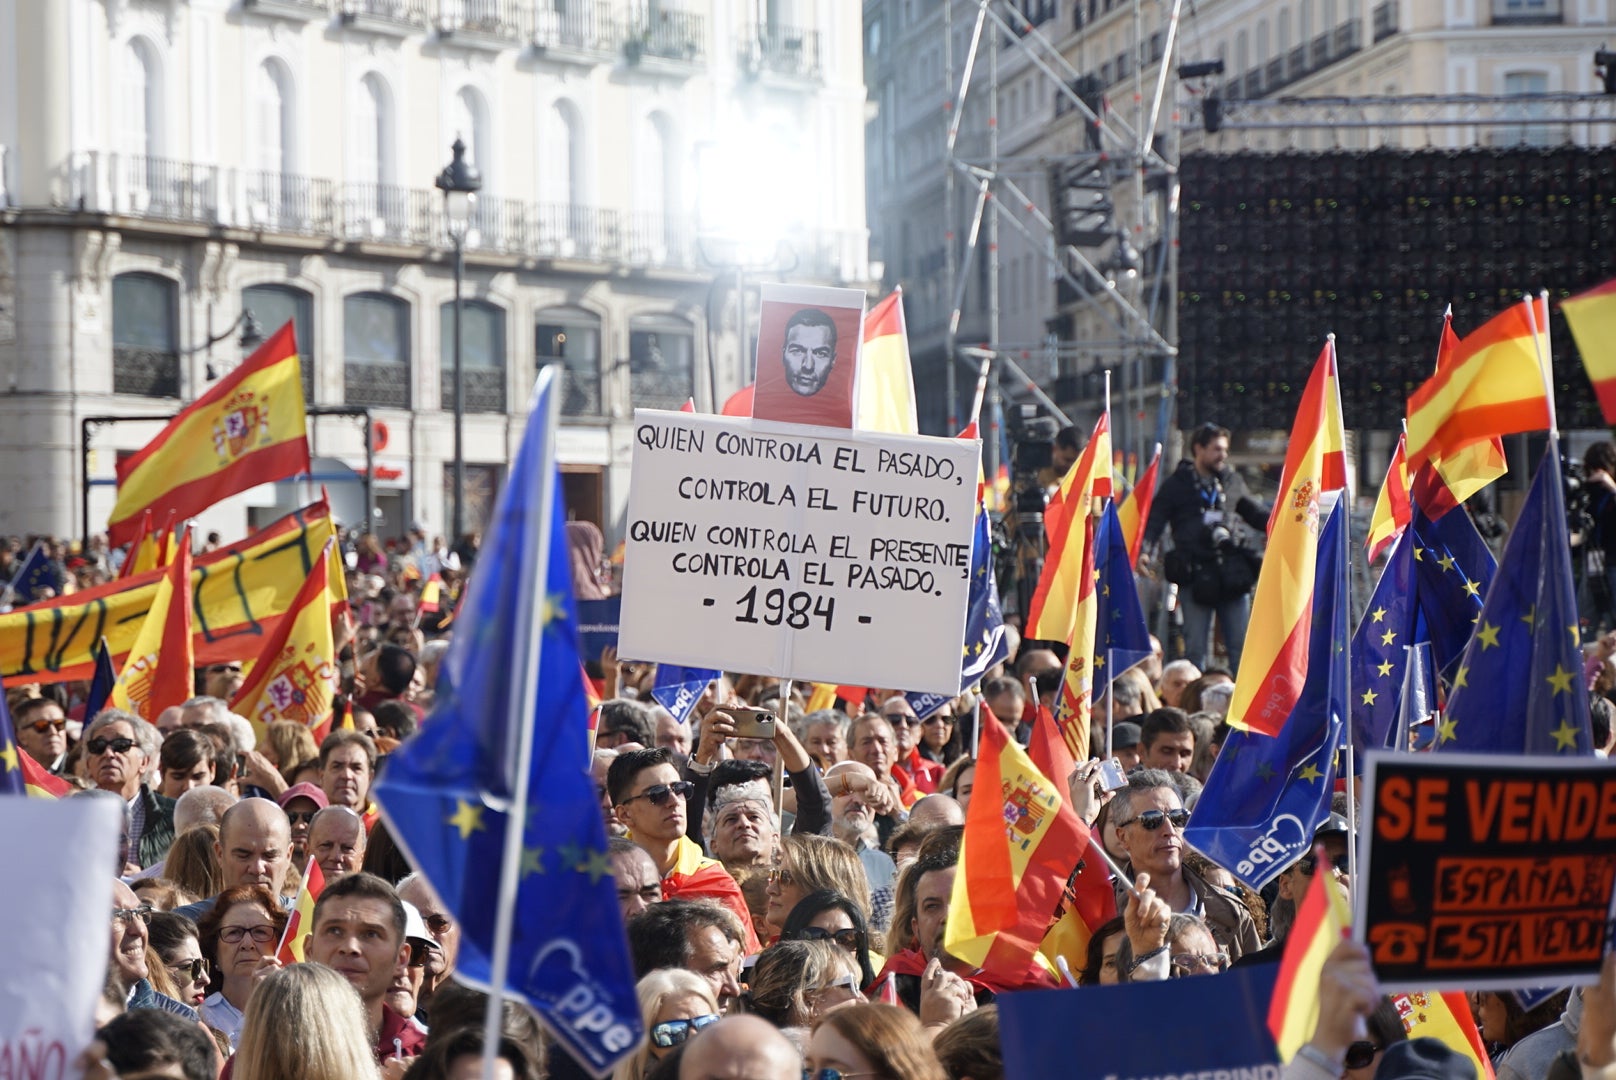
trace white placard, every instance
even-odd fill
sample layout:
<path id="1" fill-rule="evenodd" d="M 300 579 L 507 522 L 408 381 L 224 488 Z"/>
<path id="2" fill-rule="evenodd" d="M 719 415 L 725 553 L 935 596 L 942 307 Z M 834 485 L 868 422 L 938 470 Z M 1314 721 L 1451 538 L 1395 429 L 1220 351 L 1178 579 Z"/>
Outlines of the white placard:
<path id="1" fill-rule="evenodd" d="M 619 656 L 815 681 L 954 694 L 958 687 L 968 592 L 979 445 L 975 441 L 848 431 L 672 412 L 637 410 L 628 514 Z"/>
<path id="2" fill-rule="evenodd" d="M 0 973 L 0 1063 L 11 1063 L 16 1075 L 56 1078 L 80 1075 L 70 1064 L 92 1040 L 95 1004 L 104 985 L 109 958 L 112 891 L 122 825 L 120 804 L 113 800 L 82 798 L 55 800 L 18 796 L 0 796 L 0 861 L 9 883 L 0 893 Z M 37 1069 L 24 1069 L 22 1062 L 37 1063 Z"/>

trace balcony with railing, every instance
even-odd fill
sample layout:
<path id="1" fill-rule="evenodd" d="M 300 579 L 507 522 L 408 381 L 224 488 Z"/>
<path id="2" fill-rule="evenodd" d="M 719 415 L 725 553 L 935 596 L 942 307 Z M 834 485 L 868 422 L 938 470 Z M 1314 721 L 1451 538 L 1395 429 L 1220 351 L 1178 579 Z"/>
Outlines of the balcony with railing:
<path id="1" fill-rule="evenodd" d="M 437 239 L 433 210 L 442 201 L 438 193 L 423 189 L 412 189 L 386 184 L 350 183 L 343 186 L 342 203 L 343 233 L 348 239 L 426 245 Z"/>
<path id="2" fill-rule="evenodd" d="M 614 211 L 597 207 L 573 204 L 533 204 L 528 207 L 527 232 L 524 249 L 527 253 L 541 256 L 598 260 L 615 258 L 622 252 L 620 216 Z"/>
<path id="3" fill-rule="evenodd" d="M 482 44 L 497 47 L 518 45 L 523 41 L 528 6 L 525 0 L 438 0 L 436 27 L 441 37 L 473 44 Z"/>
<path id="4" fill-rule="evenodd" d="M 776 76 L 791 79 L 809 81 L 818 80 L 822 74 L 818 31 L 780 24 L 772 22 L 743 31 L 738 44 L 738 58 L 741 69 L 751 74 Z"/>
<path id="5" fill-rule="evenodd" d="M 578 360 L 540 354 L 537 358 L 539 365 L 555 364 L 561 377 L 561 411 L 564 416 L 598 417 L 604 414 L 599 358 L 589 357 Z"/>
<path id="6" fill-rule="evenodd" d="M 235 224 L 260 231 L 290 233 L 305 235 L 329 235 L 334 231 L 336 211 L 332 181 L 272 171 L 245 171 L 240 174 L 240 188 Z"/>
<path id="7" fill-rule="evenodd" d="M 306 22 L 311 22 L 328 18 L 331 12 L 331 0 L 243 0 L 242 5 L 244 10 Z"/>
<path id="8" fill-rule="evenodd" d="M 1223 96 L 1236 99 L 1251 99 L 1276 93 L 1288 85 L 1320 71 L 1361 50 L 1362 44 L 1362 24 L 1354 19 L 1339 24 L 1335 27 L 1292 49 L 1282 57 L 1269 61 L 1242 73 L 1233 74 L 1223 86 Z M 1390 5 L 1382 3 L 1381 8 L 1391 6 L 1393 25 L 1396 18 L 1396 0 L 1391 0 Z M 1382 17 L 1377 7 L 1376 18 Z"/>
<path id="9" fill-rule="evenodd" d="M 158 398 L 180 398 L 180 356 L 174 352 L 126 346 L 115 346 L 113 350 L 113 393 Z"/>
<path id="10" fill-rule="evenodd" d="M 344 366 L 344 403 L 348 405 L 398 409 L 403 410 L 410 408 L 410 373 L 407 365 L 400 363 L 370 363 L 348 360 Z"/>
<path id="11" fill-rule="evenodd" d="M 1492 24 L 1497 25 L 1561 25 L 1565 20 L 1563 0 L 1492 0 Z"/>
<path id="12" fill-rule="evenodd" d="M 502 413 L 507 411 L 506 377 L 504 368 L 465 365 L 463 360 L 462 376 L 465 392 L 464 411 L 468 413 Z M 441 358 L 440 398 L 442 411 L 453 411 L 455 385 L 452 355 L 446 355 Z"/>
<path id="13" fill-rule="evenodd" d="M 428 0 L 334 0 L 341 21 L 344 25 L 384 34 L 403 35 L 425 30 L 429 27 Z"/>
<path id="14" fill-rule="evenodd" d="M 706 30 L 704 17 L 699 13 L 665 9 L 659 9 L 640 16 L 628 25 L 623 47 L 625 56 L 632 63 L 639 63 L 644 58 L 690 64 L 699 64 L 706 56 Z"/>
<path id="15" fill-rule="evenodd" d="M 634 265 L 661 267 L 692 266 L 696 260 L 696 251 L 694 222 L 684 217 L 654 213 L 639 213 L 629 216 L 625 256 L 628 262 Z"/>
<path id="16" fill-rule="evenodd" d="M 564 10 L 551 10 L 546 0 L 541 0 L 538 10 L 533 12 L 531 41 L 535 48 L 548 54 L 585 60 L 601 59 L 612 53 L 619 37 L 610 0 L 569 0 Z"/>
<path id="17" fill-rule="evenodd" d="M 137 154 L 111 154 L 107 156 L 112 190 L 112 205 L 104 208 L 111 212 L 172 222 L 210 224 L 217 220 L 219 201 L 219 168 L 186 162 Z"/>

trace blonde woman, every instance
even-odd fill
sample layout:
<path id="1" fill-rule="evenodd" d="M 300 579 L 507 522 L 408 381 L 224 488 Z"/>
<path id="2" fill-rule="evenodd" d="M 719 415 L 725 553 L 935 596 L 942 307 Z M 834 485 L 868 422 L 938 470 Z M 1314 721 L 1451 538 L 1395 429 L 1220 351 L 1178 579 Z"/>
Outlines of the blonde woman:
<path id="1" fill-rule="evenodd" d="M 769 876 L 766 918 L 768 937 L 777 937 L 783 929 L 792 909 L 809 894 L 821 890 L 831 890 L 849 898 L 863 914 L 867 925 L 870 920 L 871 907 L 868 877 L 858 854 L 850 845 L 834 838 L 806 834 L 781 837 L 780 856 Z"/>
<path id="2" fill-rule="evenodd" d="M 711 983 L 706 979 L 684 968 L 663 968 L 652 971 L 638 981 L 637 992 L 648 1037 L 641 1049 L 620 1064 L 613 1074 L 613 1080 L 642 1080 L 655 1064 L 701 1030 L 719 1019 L 719 1010 Z"/>
<path id="3" fill-rule="evenodd" d="M 379 1074 L 373 1059 L 364 1008 L 356 990 L 345 978 L 321 964 L 294 964 L 269 976 L 257 987 L 248 1005 L 233 1068 L 234 1080 L 376 1080 Z"/>
<path id="4" fill-rule="evenodd" d="M 855 957 L 829 941 L 811 940 L 780 941 L 764 951 L 757 958 L 747 996 L 748 1011 L 781 1028 L 797 1027 L 808 1028 L 833 1009 L 866 1000 L 859 989 L 863 983 Z"/>

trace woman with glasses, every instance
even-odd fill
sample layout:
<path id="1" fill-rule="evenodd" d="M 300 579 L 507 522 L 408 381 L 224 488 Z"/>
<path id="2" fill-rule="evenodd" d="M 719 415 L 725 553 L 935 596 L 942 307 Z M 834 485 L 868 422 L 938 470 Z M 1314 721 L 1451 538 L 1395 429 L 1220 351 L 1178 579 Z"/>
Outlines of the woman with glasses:
<path id="1" fill-rule="evenodd" d="M 767 935 L 771 939 L 781 932 L 793 908 L 811 893 L 822 890 L 835 891 L 848 898 L 864 913 L 866 925 L 869 921 L 870 895 L 868 879 L 860 857 L 850 845 L 832 838 L 809 834 L 783 836 L 780 843 L 780 856 L 770 873 L 766 891 L 768 902 L 766 911 Z"/>
<path id="2" fill-rule="evenodd" d="M 759 955 L 753 968 L 749 988 L 744 997 L 749 1012 L 781 1028 L 808 1028 L 833 1009 L 864 1001 L 856 965 L 852 957 L 828 940 L 782 940 Z"/>
<path id="3" fill-rule="evenodd" d="M 684 968 L 662 968 L 648 973 L 637 983 L 637 992 L 648 1037 L 638 1052 L 621 1063 L 613 1074 L 613 1080 L 642 1080 L 654 1064 L 667 1056 L 706 1027 L 719 1020 L 719 1009 L 710 981 Z"/>
<path id="4" fill-rule="evenodd" d="M 277 898 L 268 890 L 259 886 L 229 888 L 220 893 L 214 906 L 199 920 L 198 929 L 202 955 L 209 960 L 214 975 L 200 1014 L 205 1022 L 223 1032 L 235 1048 L 241 1035 L 244 1014 L 256 986 L 282 966 L 275 956 L 288 919 Z"/>
<path id="5" fill-rule="evenodd" d="M 885 958 L 871 950 L 867 922 L 864 914 L 854 902 L 846 896 L 832 890 L 819 890 L 808 895 L 794 906 L 783 927 L 781 940 L 823 940 L 832 942 L 853 957 L 858 964 L 861 988 L 867 988 L 874 982 L 875 973 L 885 964 Z"/>
<path id="6" fill-rule="evenodd" d="M 959 758 L 963 752 L 962 740 L 956 723 L 955 702 L 950 701 L 926 717 L 921 724 L 921 732 L 917 748 L 920 755 L 928 760 L 946 767 Z"/>
<path id="7" fill-rule="evenodd" d="M 946 1080 L 946 1075 L 918 1018 L 906 1009 L 886 1004 L 861 1003 L 827 1012 L 815 1026 L 805 1057 L 804 1080 Z"/>
<path id="8" fill-rule="evenodd" d="M 210 967 L 201 950 L 196 927 L 188 918 L 168 912 L 158 911 L 152 914 L 148 927 L 149 946 L 167 973 L 175 991 L 174 998 L 200 1011 L 208 992 Z"/>
<path id="9" fill-rule="evenodd" d="M 1216 942 L 1205 922 L 1197 916 L 1182 913 L 1168 914 L 1166 904 L 1154 897 L 1151 903 L 1144 906 L 1136 921 L 1129 921 L 1128 931 L 1117 951 L 1116 964 L 1121 982 L 1157 981 L 1165 979 L 1217 974 L 1230 968 L 1230 956 Z"/>

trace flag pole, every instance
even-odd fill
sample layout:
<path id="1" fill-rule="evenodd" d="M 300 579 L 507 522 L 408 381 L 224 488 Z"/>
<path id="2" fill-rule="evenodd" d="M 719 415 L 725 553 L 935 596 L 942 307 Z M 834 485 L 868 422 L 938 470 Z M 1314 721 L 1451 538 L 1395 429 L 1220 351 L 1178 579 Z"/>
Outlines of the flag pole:
<path id="1" fill-rule="evenodd" d="M 1356 759 L 1349 717 L 1344 718 L 1342 733 L 1346 746 L 1346 777 L 1348 830 L 1349 890 L 1356 890 L 1358 817 L 1357 808 Z M 1349 491 L 1344 488 L 1337 499 L 1342 513 L 1343 542 L 1348 560 L 1352 559 L 1353 547 L 1350 530 L 1351 522 Z M 1332 366 L 1335 372 L 1336 404 L 1338 414 L 1344 418 L 1340 398 L 1340 368 L 1336 345 L 1336 335 L 1332 332 L 1326 335 Z M 1349 709 L 1352 699 L 1351 657 L 1345 665 L 1344 697 Z M 1347 605 L 1350 618 L 1352 600 L 1349 586 L 1348 595 L 1337 600 Z"/>
<path id="2" fill-rule="evenodd" d="M 559 394 L 547 392 L 555 373 L 547 366 L 540 373 L 534 396 L 547 404 L 547 415 L 539 419 L 549 426 L 540 453 L 541 484 L 535 506 L 528 510 L 529 523 L 535 526 L 537 551 L 523 567 L 522 596 L 528 598 L 528 640 L 525 644 L 525 668 L 519 672 L 520 692 L 513 696 L 507 730 L 515 740 L 508 759 L 514 770 L 512 797 L 506 811 L 495 920 L 488 1001 L 484 1019 L 481 1077 L 494 1080 L 502 1031 L 503 1005 L 507 986 L 522 851 L 529 796 L 533 728 L 531 712 L 537 696 L 545 604 L 541 602 L 540 576 L 548 572 L 556 476 L 554 432 L 559 421 Z"/>
<path id="3" fill-rule="evenodd" d="M 1107 681 L 1106 694 L 1107 703 L 1106 720 L 1105 759 L 1111 758 L 1113 753 L 1114 706 L 1114 695 L 1110 692 L 1110 687 L 1114 681 L 1113 670 L 1114 658 L 1112 649 L 1106 648 L 1106 677 Z"/>
<path id="4" fill-rule="evenodd" d="M 783 804 L 784 768 L 783 758 L 776 748 L 776 758 L 772 779 L 772 797 L 774 810 L 777 820 L 782 811 Z M 784 726 L 788 725 L 789 699 L 794 683 L 790 677 L 781 682 L 777 713 L 777 725 Z"/>

